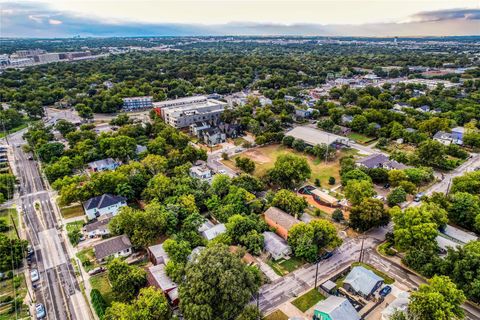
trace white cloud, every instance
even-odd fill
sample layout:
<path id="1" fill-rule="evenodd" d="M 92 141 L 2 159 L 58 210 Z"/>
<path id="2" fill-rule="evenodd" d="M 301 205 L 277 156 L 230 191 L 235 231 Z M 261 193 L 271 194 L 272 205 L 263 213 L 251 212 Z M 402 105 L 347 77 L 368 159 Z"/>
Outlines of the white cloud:
<path id="1" fill-rule="evenodd" d="M 43 18 L 41 16 L 37 15 L 29 15 L 28 17 L 29 19 L 38 23 L 43 23 Z"/>
<path id="2" fill-rule="evenodd" d="M 62 21 L 54 19 L 49 19 L 49 24 L 54 25 L 58 25 L 62 24 Z"/>

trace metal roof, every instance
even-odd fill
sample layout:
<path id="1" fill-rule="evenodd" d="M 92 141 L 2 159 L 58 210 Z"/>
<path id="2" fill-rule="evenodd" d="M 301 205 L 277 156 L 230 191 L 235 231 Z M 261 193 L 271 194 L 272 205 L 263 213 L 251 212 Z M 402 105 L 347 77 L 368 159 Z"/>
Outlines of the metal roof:
<path id="1" fill-rule="evenodd" d="M 379 281 L 385 280 L 374 273 L 374 272 L 362 266 L 356 266 L 349 273 L 343 283 L 349 284 L 355 292 L 361 293 L 366 296 L 370 295 Z"/>
<path id="2" fill-rule="evenodd" d="M 273 255 L 278 256 L 284 254 L 288 254 L 291 250 L 291 249 L 285 240 L 276 234 L 272 232 L 268 231 L 263 232 L 264 240 L 264 246 L 265 250 Z"/>
<path id="3" fill-rule="evenodd" d="M 297 139 L 301 139 L 306 143 L 310 145 L 314 146 L 318 144 L 325 144 L 329 145 L 336 142 L 348 142 L 348 138 L 337 135 L 319 130 L 314 128 L 304 126 L 300 126 L 294 128 L 285 134 L 287 136 L 291 136 Z"/>
<path id="4" fill-rule="evenodd" d="M 314 308 L 320 312 L 325 313 L 329 315 L 331 320 L 359 320 L 360 318 L 358 314 L 354 308 L 351 304 L 346 298 L 331 295 L 325 300 L 319 302 Z"/>

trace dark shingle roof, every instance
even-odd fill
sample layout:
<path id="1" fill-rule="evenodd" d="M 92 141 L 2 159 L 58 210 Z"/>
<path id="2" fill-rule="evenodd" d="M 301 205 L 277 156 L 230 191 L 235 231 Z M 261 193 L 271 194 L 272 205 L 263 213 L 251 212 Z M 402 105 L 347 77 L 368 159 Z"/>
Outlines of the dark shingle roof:
<path id="1" fill-rule="evenodd" d="M 104 229 L 108 229 L 108 224 L 112 218 L 112 216 L 109 217 L 92 223 L 88 223 L 90 224 L 85 225 L 84 230 L 87 232 L 91 232 L 102 228 Z"/>
<path id="2" fill-rule="evenodd" d="M 118 252 L 125 250 L 132 247 L 131 243 L 129 239 L 126 235 L 121 235 L 116 237 L 110 238 L 99 243 L 94 246 L 95 256 L 98 260 L 102 259 Z"/>
<path id="3" fill-rule="evenodd" d="M 126 201 L 126 198 L 109 194 L 104 194 L 104 195 L 91 198 L 84 203 L 85 210 L 89 210 L 95 208 L 99 209 L 107 207 L 116 204 L 120 202 Z"/>
<path id="4" fill-rule="evenodd" d="M 379 165 L 381 165 L 386 162 L 390 160 L 389 159 L 386 155 L 382 154 L 373 154 L 371 155 L 366 157 L 358 161 L 358 162 L 368 168 L 374 168 L 378 166 Z"/>

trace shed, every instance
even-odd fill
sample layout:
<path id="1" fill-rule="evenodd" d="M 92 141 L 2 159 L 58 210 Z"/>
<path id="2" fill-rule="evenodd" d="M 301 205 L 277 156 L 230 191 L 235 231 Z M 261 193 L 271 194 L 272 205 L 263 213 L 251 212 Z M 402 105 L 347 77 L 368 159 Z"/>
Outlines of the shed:
<path id="1" fill-rule="evenodd" d="M 167 293 L 173 289 L 177 288 L 177 284 L 171 280 L 171 278 L 167 275 L 164 264 L 160 264 L 158 265 L 152 266 L 148 268 L 147 279 L 149 284 L 156 287 L 160 289 L 165 293 Z"/>
<path id="2" fill-rule="evenodd" d="M 164 250 L 163 246 L 163 242 L 162 244 L 159 244 L 148 247 L 148 254 L 149 260 L 155 265 L 162 264 L 167 264 L 169 260 L 168 253 Z"/>
<path id="3" fill-rule="evenodd" d="M 330 280 L 328 280 L 322 284 L 321 285 L 321 286 L 326 292 L 331 293 L 331 292 L 335 291 L 336 287 L 336 283 Z"/>
<path id="4" fill-rule="evenodd" d="M 209 241 L 213 239 L 219 235 L 226 232 L 226 228 L 225 224 L 218 224 L 202 232 L 202 236 Z"/>
<path id="5" fill-rule="evenodd" d="M 338 204 L 339 200 L 332 196 L 318 189 L 314 189 L 310 191 L 313 196 L 315 200 L 326 203 L 327 204 L 331 206 L 336 205 Z"/>

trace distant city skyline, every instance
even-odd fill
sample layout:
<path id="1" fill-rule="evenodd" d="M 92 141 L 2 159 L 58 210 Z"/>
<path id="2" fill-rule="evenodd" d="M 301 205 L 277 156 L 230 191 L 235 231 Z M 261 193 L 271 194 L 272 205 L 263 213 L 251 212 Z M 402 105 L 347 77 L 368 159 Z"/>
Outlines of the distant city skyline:
<path id="1" fill-rule="evenodd" d="M 231 0 L 215 1 L 187 0 L 154 0 L 138 1 L 129 0 L 71 1 L 48 0 L 40 2 L 36 1 L 9 2 L 0 0 L 1 14 L 1 37 L 66 37 L 78 35 L 83 36 L 140 36 L 221 35 L 308 35 L 341 36 L 429 36 L 480 35 L 480 5 L 478 1 L 447 1 L 443 0 L 403 1 L 391 0 L 317 1 Z"/>

